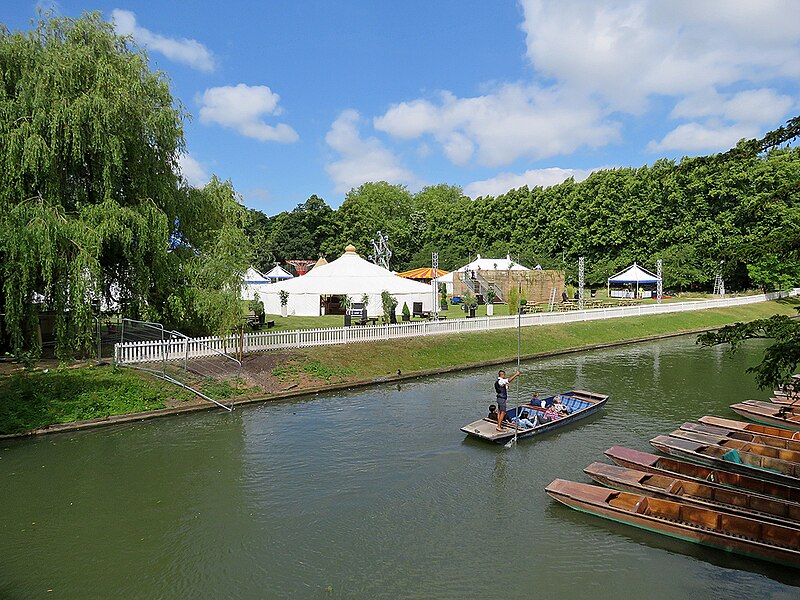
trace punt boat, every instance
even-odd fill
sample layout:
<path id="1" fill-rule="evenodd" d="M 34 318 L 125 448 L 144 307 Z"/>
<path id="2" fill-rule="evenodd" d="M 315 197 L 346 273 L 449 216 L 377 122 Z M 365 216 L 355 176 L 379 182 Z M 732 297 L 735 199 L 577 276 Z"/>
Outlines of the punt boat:
<path id="1" fill-rule="evenodd" d="M 800 463 L 800 452 L 777 447 L 733 439 L 723 435 L 716 435 L 692 431 L 687 431 L 683 429 L 679 429 L 670 433 L 668 436 L 690 440 L 706 444 L 720 446 L 729 450 L 736 450 L 740 452 L 745 452 L 795 463 Z"/>
<path id="2" fill-rule="evenodd" d="M 781 427 L 775 427 L 756 423 L 727 419 L 715 416 L 706 415 L 698 419 L 703 424 L 719 427 L 731 430 L 741 431 L 755 434 L 781 438 L 786 439 L 800 440 L 800 431 L 789 430 Z"/>
<path id="3" fill-rule="evenodd" d="M 605 451 L 605 455 L 619 465 L 632 469 L 695 481 L 701 481 L 708 484 L 720 487 L 740 489 L 749 493 L 800 503 L 800 489 L 781 483 L 771 482 L 741 474 L 735 473 L 722 469 L 717 469 L 681 460 L 671 457 L 665 457 L 620 446 L 614 446 Z"/>
<path id="4" fill-rule="evenodd" d="M 658 436 L 650 440 L 651 445 L 663 453 L 697 462 L 701 464 L 795 487 L 800 487 L 800 463 L 791 462 L 738 450 L 725 448 L 721 446 L 668 436 Z"/>
<path id="5" fill-rule="evenodd" d="M 791 408 L 787 406 L 782 406 L 767 402 L 763 402 L 752 400 L 747 400 L 741 403 L 737 403 L 730 406 L 733 411 L 753 421 L 770 425 L 796 430 L 800 430 L 800 407 L 796 408 Z"/>
<path id="6" fill-rule="evenodd" d="M 661 456 L 621 446 L 613 446 L 605 451 L 605 455 L 619 465 L 630 469 L 696 481 L 720 487 L 740 489 L 749 493 L 794 502 L 800 503 L 800 488 L 756 478 L 681 460 L 668 456 Z"/>
<path id="7" fill-rule="evenodd" d="M 689 422 L 685 422 L 680 427 L 681 430 L 717 436 L 743 442 L 756 444 L 798 452 L 800 452 L 800 438 L 795 439 L 778 437 L 745 432 L 747 431 L 732 430 L 714 426 Z"/>
<path id="8" fill-rule="evenodd" d="M 544 489 L 551 497 L 574 509 L 657 533 L 743 555 L 795 567 L 800 567 L 800 530 L 699 506 L 604 488 L 593 485 L 556 479 Z"/>
<path id="9" fill-rule="evenodd" d="M 509 419 L 515 418 L 518 411 L 529 411 L 532 422 L 534 415 L 538 416 L 536 426 L 532 428 L 523 428 L 510 424 L 506 424 L 502 431 L 496 431 L 497 422 L 488 418 L 480 419 L 462 427 L 461 431 L 473 437 L 500 444 L 504 444 L 516 437 L 520 439 L 542 434 L 564 426 L 595 413 L 607 402 L 608 395 L 579 390 L 575 390 L 560 394 L 562 403 L 572 410 L 570 414 L 551 422 L 541 423 L 541 416 L 549 405 L 553 404 L 557 396 L 553 396 L 538 400 L 539 404 L 526 404 L 508 409 L 507 415 Z"/>
<path id="10" fill-rule="evenodd" d="M 594 462 L 585 468 L 584 472 L 597 482 L 608 487 L 634 493 L 651 495 L 655 497 L 685 502 L 744 516 L 761 519 L 783 525 L 800 528 L 800 504 L 753 494 L 743 491 L 720 487 L 704 483 L 634 470 L 598 462 Z"/>

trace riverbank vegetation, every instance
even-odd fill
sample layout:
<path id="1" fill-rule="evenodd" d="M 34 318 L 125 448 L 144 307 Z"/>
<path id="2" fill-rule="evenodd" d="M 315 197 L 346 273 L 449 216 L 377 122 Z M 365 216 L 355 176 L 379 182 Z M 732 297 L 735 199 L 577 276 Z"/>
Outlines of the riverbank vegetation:
<path id="1" fill-rule="evenodd" d="M 306 389 L 333 384 L 375 380 L 398 375 L 412 375 L 417 372 L 451 370 L 506 359 L 510 365 L 516 361 L 517 330 L 504 330 L 347 345 L 308 348 L 264 355 L 250 355 L 243 365 L 248 382 L 238 399 L 267 398 L 262 390 L 301 392 Z M 108 366 L 19 370 L 0 378 L 0 434 L 20 433 L 53 424 L 153 410 L 169 406 L 184 406 L 197 401 L 190 393 L 142 372 Z M 728 308 L 525 328 L 521 330 L 522 355 L 531 356 L 602 344 L 689 331 L 764 318 L 772 314 L 793 315 L 799 301 L 793 299 Z M 265 375 L 259 356 L 274 363 Z"/>

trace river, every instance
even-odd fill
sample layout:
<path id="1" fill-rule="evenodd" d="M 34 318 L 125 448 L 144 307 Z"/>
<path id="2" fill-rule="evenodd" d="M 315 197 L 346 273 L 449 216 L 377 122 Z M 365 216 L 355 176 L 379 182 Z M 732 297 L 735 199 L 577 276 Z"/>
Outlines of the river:
<path id="1" fill-rule="evenodd" d="M 797 598 L 800 572 L 731 555 L 575 512 L 550 500 L 542 489 L 556 477 L 588 482 L 581 470 L 614 443 L 648 451 L 648 439 L 707 413 L 733 417 L 727 405 L 748 398 L 767 398 L 743 370 L 760 359 L 763 343 L 750 343 L 732 359 L 721 348 L 699 348 L 690 336 L 527 362 L 510 399 L 577 388 L 611 394 L 605 409 L 582 422 L 507 449 L 465 438 L 458 428 L 483 414 L 493 394 L 494 367 L 289 401 L 239 408 L 230 414 L 216 411 L 86 431 L 2 442 L 0 453 L 0 598 L 614 598 Z"/>

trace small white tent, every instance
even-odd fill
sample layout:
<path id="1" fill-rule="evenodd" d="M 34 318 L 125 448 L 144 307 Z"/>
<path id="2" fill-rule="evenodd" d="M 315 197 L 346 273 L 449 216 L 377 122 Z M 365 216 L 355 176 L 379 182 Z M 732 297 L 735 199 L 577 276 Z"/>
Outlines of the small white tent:
<path id="1" fill-rule="evenodd" d="M 271 283 L 270 279 L 251 267 L 246 272 L 243 278 L 242 283 L 241 297 L 245 300 L 250 300 L 254 299 L 256 293 L 263 300 L 262 296 L 266 287 Z"/>
<path id="2" fill-rule="evenodd" d="M 352 245 L 348 245 L 341 257 L 329 263 L 318 265 L 303 276 L 271 284 L 261 296 L 268 314 L 281 314 L 279 291 L 288 292 L 287 314 L 302 316 L 315 316 L 321 314 L 322 297 L 347 295 L 354 302 L 360 302 L 364 294 L 369 295 L 368 313 L 372 315 L 382 314 L 381 291 L 386 290 L 397 299 L 399 308 L 406 302 L 411 310 L 414 302 L 421 302 L 425 311 L 431 311 L 433 307 L 433 294 L 430 286 L 394 275 L 390 271 L 361 258 Z"/>
<path id="3" fill-rule="evenodd" d="M 278 265 L 275 266 L 268 274 L 267 272 L 267 277 L 273 281 L 273 282 L 293 278 L 293 275 L 288 272 Z"/>
<path id="4" fill-rule="evenodd" d="M 656 275 L 639 266 L 634 262 L 632 266 L 616 274 L 608 279 L 608 289 L 609 297 L 615 296 L 618 297 L 625 297 L 626 293 L 624 292 L 613 293 L 609 287 L 613 284 L 636 284 L 636 292 L 635 297 L 639 298 L 639 286 L 642 284 L 652 284 L 660 282 L 660 278 Z"/>

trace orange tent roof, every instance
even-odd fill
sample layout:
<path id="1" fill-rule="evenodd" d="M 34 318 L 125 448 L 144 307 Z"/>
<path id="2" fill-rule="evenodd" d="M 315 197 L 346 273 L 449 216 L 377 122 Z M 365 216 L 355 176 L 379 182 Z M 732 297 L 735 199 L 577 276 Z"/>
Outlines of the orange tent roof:
<path id="1" fill-rule="evenodd" d="M 399 275 L 398 276 L 411 279 L 434 279 L 433 269 L 430 267 L 423 267 L 396 274 Z M 440 277 L 449 273 L 448 271 L 438 270 L 436 272 L 436 277 Z"/>

